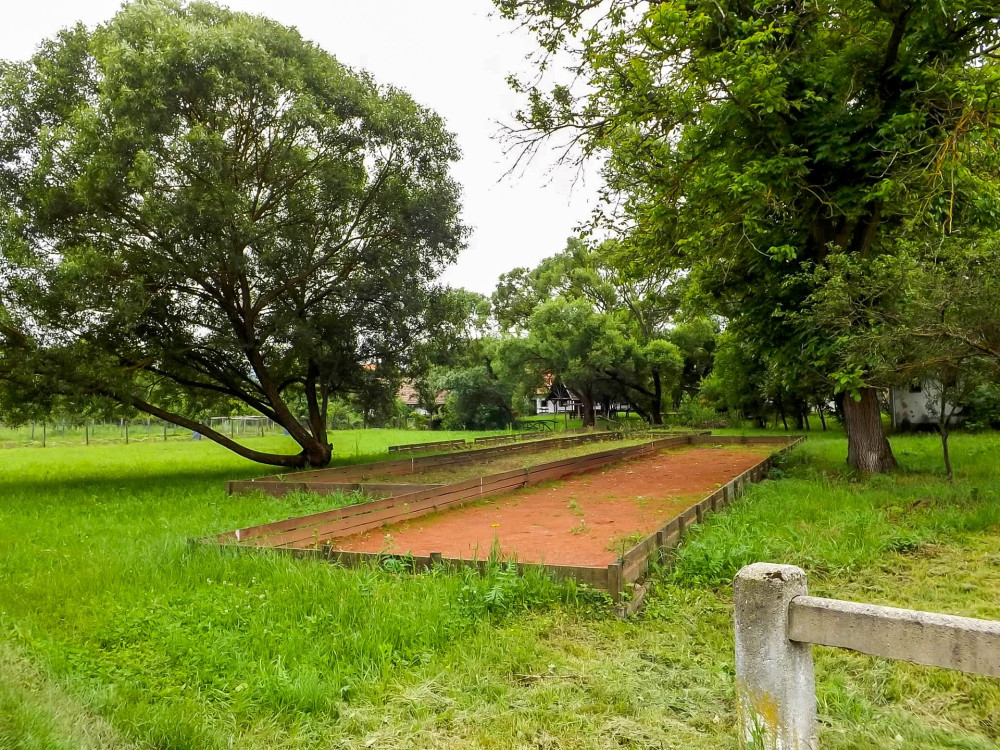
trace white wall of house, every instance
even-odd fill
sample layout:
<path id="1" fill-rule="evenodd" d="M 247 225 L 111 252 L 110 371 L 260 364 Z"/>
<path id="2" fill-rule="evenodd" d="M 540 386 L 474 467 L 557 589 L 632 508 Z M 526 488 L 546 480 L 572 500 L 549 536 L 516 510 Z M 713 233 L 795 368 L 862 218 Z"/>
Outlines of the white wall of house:
<path id="1" fill-rule="evenodd" d="M 567 399 L 546 399 L 536 398 L 536 414 L 553 414 L 574 413 L 577 409 L 582 408 L 582 404 L 576 401 Z"/>
<path id="2" fill-rule="evenodd" d="M 902 388 L 893 388 L 890 393 L 890 400 L 892 408 L 892 421 L 894 428 L 904 429 L 909 426 L 932 425 L 937 424 L 940 413 L 940 385 L 935 381 L 924 381 L 918 385 Z M 950 411 L 952 407 L 950 403 L 946 408 Z M 954 418 L 958 418 L 957 411 Z"/>

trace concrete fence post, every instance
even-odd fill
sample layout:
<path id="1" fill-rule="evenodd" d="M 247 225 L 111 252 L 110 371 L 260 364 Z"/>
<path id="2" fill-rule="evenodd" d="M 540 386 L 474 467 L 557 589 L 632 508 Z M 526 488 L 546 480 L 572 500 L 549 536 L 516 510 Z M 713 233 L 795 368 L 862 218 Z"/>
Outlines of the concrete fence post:
<path id="1" fill-rule="evenodd" d="M 806 574 L 796 566 L 756 563 L 742 568 L 734 580 L 737 695 L 741 747 L 753 750 L 816 750 L 816 701 L 811 644 L 794 642 L 788 639 L 788 605 L 794 597 L 807 594 Z"/>

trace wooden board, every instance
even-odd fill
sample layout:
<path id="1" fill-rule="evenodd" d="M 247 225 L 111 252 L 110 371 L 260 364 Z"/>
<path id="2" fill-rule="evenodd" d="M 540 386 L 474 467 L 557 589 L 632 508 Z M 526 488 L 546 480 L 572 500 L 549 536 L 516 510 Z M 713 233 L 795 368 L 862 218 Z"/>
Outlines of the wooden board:
<path id="1" fill-rule="evenodd" d="M 622 447 L 446 485 L 426 487 L 390 498 L 220 534 L 200 541 L 239 545 L 245 548 L 262 547 L 315 554 L 322 545 L 324 557 L 346 565 L 373 564 L 387 557 L 377 554 L 339 551 L 324 543 L 328 540 L 418 517 L 528 485 L 553 480 L 666 448 L 692 444 L 771 444 L 782 446 L 775 455 L 786 452 L 805 438 L 686 435 L 658 438 L 642 445 Z M 645 576 L 651 563 L 680 544 L 691 524 L 703 522 L 708 513 L 721 510 L 742 494 L 747 484 L 764 479 L 775 461 L 773 454 L 689 507 L 644 539 L 607 567 L 565 566 L 518 564 L 520 570 L 539 569 L 556 578 L 570 578 L 608 592 L 616 603 L 621 601 L 625 586 L 634 584 Z M 427 557 L 389 556 L 409 562 L 418 570 L 439 564 L 485 566 L 488 561 L 443 558 L 437 553 Z M 595 434 L 533 443 L 532 448 L 546 443 L 600 439 Z M 311 487 L 321 483 L 280 481 L 283 488 Z M 471 452 L 482 455 L 497 448 Z M 335 487 L 337 483 L 325 482 L 326 487 Z"/>
<path id="2" fill-rule="evenodd" d="M 361 480 L 374 475 L 410 474 L 427 468 L 470 464 L 498 456 L 533 451 L 541 451 L 586 444 L 594 442 L 621 440 L 620 433 L 591 433 L 569 437 L 555 438 L 440 454 L 382 461 L 325 469 L 305 471 L 246 480 L 227 482 L 227 494 L 260 491 L 280 497 L 290 491 L 283 488 L 290 484 L 295 485 L 294 489 L 302 489 L 307 485 L 317 485 L 316 492 L 322 492 L 321 484 L 332 483 L 340 484 L 354 480 Z"/>

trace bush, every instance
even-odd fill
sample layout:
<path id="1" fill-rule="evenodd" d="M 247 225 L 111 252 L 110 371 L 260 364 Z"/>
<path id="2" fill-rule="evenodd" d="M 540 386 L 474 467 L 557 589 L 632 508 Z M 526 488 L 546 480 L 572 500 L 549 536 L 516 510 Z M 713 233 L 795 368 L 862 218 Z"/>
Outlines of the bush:
<path id="1" fill-rule="evenodd" d="M 727 426 L 727 419 L 701 399 L 685 394 L 677 411 L 677 420 L 680 425 L 695 428 L 718 428 Z"/>
<path id="2" fill-rule="evenodd" d="M 963 413 L 966 427 L 972 430 L 989 428 L 1000 429 L 1000 385 L 992 384 L 978 387 L 973 391 L 966 404 L 963 404 Z"/>

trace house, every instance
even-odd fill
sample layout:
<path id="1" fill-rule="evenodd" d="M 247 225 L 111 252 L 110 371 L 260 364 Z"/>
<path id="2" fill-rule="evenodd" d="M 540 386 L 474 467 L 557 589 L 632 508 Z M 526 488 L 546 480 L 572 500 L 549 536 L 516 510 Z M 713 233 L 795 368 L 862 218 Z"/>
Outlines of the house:
<path id="1" fill-rule="evenodd" d="M 923 380 L 904 387 L 890 388 L 889 399 L 893 430 L 900 430 L 928 428 L 938 424 L 941 406 L 941 385 L 935 380 Z M 960 409 L 955 409 L 953 418 L 956 422 L 961 420 Z M 954 407 L 950 403 L 946 405 L 947 413 L 952 413 Z"/>
<path id="2" fill-rule="evenodd" d="M 575 392 L 559 382 L 552 382 L 547 391 L 541 390 L 536 396 L 536 414 L 556 415 L 565 414 L 575 417 L 582 417 L 584 413 L 584 403 L 582 398 Z M 611 413 L 615 414 L 619 411 L 626 411 L 629 406 L 618 403 L 612 403 L 610 407 Z M 594 405 L 595 412 L 602 413 L 603 405 L 599 402 Z"/>
<path id="3" fill-rule="evenodd" d="M 584 409 L 583 401 L 578 395 L 561 383 L 552 383 L 547 391 L 539 391 L 536 398 L 536 414 L 568 414 L 572 416 L 582 416 Z"/>
<path id="4" fill-rule="evenodd" d="M 413 409 L 417 412 L 426 415 L 428 414 L 427 410 L 421 407 L 419 393 L 413 380 L 406 379 L 401 382 L 400 388 L 397 393 L 397 399 Z M 444 405 L 447 397 L 447 391 L 441 391 L 436 394 L 434 404 L 438 407 Z"/>

